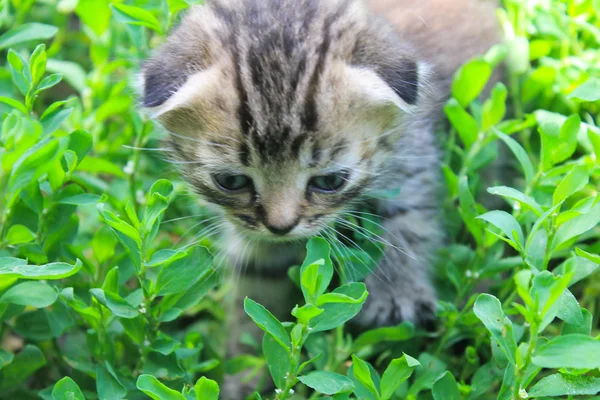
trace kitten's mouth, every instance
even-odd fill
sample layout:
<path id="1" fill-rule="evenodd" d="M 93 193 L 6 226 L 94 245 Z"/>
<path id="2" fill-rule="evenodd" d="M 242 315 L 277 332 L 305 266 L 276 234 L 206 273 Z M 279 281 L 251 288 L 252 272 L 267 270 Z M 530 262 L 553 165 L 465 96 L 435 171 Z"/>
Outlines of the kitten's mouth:
<path id="1" fill-rule="evenodd" d="M 294 232 L 299 228 L 297 227 L 283 234 L 279 233 L 274 233 L 266 228 L 262 228 L 251 229 L 238 223 L 237 221 L 233 220 L 231 224 L 236 233 L 243 235 L 251 240 L 261 241 L 275 243 L 287 243 L 296 242 L 309 239 L 319 233 L 319 231 L 309 232 Z M 304 229 L 298 229 L 303 231 Z"/>

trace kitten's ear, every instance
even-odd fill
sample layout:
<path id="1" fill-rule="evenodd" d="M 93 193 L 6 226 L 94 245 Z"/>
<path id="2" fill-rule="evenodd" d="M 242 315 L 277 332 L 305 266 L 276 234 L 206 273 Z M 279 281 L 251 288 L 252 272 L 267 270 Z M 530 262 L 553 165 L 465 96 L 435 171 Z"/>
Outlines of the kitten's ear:
<path id="1" fill-rule="evenodd" d="M 153 60 L 144 67 L 140 77 L 140 84 L 138 90 L 141 97 L 143 107 L 148 108 L 152 108 L 160 106 L 166 102 L 184 84 L 188 77 L 182 73 L 178 73 L 177 70 L 169 69 L 157 60 Z"/>
<path id="2" fill-rule="evenodd" d="M 346 76 L 351 85 L 352 89 L 360 100 L 360 102 L 370 106 L 386 106 L 393 105 L 398 109 L 405 113 L 412 113 L 416 108 L 422 88 L 420 83 L 419 71 L 415 62 L 412 66 L 408 64 L 401 68 L 393 69 L 390 67 L 376 69 L 367 67 L 349 66 L 346 69 Z"/>
<path id="3" fill-rule="evenodd" d="M 201 71 L 184 78 L 183 82 L 178 81 L 177 78 L 170 79 L 168 74 L 154 74 L 149 71 L 144 71 L 143 92 L 143 105 L 149 113 L 152 118 L 164 119 L 170 113 L 174 111 L 187 108 L 202 96 L 206 96 L 213 88 L 218 77 L 218 72 L 214 66 L 206 70 Z"/>
<path id="4" fill-rule="evenodd" d="M 421 83 L 419 77 L 419 65 L 416 61 L 409 59 L 402 59 L 392 65 L 388 65 L 384 64 L 377 67 L 376 70 L 377 75 L 393 90 L 396 95 L 409 105 L 414 105 L 418 102 Z"/>

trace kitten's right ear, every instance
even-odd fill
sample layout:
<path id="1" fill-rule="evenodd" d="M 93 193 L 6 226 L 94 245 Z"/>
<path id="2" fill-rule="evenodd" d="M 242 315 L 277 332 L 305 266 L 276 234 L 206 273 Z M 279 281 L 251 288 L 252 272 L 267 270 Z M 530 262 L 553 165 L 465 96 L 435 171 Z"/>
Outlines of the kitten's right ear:
<path id="1" fill-rule="evenodd" d="M 143 105 L 149 113 L 152 118 L 156 118 L 162 120 L 170 113 L 179 109 L 189 108 L 197 100 L 211 92 L 218 77 L 218 71 L 216 67 L 211 68 L 193 74 L 189 76 L 180 76 L 164 73 L 160 74 L 152 73 L 150 69 L 144 72 L 143 93 Z"/>
<path id="2" fill-rule="evenodd" d="M 184 84 L 188 77 L 188 75 L 174 69 L 168 70 L 156 60 L 151 60 L 143 69 L 141 80 L 142 80 L 142 86 L 141 91 L 143 107 L 148 108 L 158 107 L 163 104 L 176 93 L 179 88 Z"/>

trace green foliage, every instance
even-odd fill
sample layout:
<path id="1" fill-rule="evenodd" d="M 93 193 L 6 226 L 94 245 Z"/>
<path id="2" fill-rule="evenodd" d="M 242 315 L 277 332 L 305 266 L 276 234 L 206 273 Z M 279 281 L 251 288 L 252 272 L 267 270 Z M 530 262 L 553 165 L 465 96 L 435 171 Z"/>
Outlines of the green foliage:
<path id="1" fill-rule="evenodd" d="M 193 0 L 44 0 L 9 0 L 0 5 L 0 50 L 6 62 L 0 72 L 0 399 L 218 399 L 225 378 L 255 383 L 255 399 L 508 399 L 594 396 L 600 393 L 599 293 L 597 269 L 600 263 L 600 127 L 600 2 L 592 0 L 505 1 L 498 15 L 507 40 L 458 70 L 445 109 L 449 124 L 440 136 L 445 151 L 442 169 L 448 191 L 443 205 L 449 240 L 434 269 L 440 287 L 436 329 L 431 332 L 407 322 L 353 334 L 346 324 L 360 311 L 369 294 L 360 280 L 374 267 L 385 245 L 377 218 L 358 213 L 341 222 L 345 247 L 329 232 L 308 242 L 306 260 L 288 272 L 304 299 L 281 321 L 262 305 L 245 298 L 244 310 L 263 332 L 262 343 L 246 335 L 238 338 L 256 352 L 227 358 L 224 347 L 230 333 L 224 328 L 229 285 L 219 280 L 225 258 L 213 241 L 219 227 L 214 218 L 189 193 L 179 177 L 171 172 L 159 143 L 164 134 L 137 111 L 131 84 L 139 64 L 163 39 Z M 507 67 L 504 83 L 493 81 L 503 59 Z M 380 197 L 398 196 L 402 188 L 391 188 Z"/>

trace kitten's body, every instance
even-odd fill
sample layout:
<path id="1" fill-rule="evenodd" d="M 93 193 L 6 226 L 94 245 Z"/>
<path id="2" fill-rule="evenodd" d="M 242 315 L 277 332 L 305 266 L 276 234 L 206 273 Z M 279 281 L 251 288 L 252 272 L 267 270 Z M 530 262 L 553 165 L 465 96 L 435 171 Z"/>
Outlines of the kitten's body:
<path id="1" fill-rule="evenodd" d="M 435 311 L 435 293 L 428 278 L 429 257 L 442 245 L 442 229 L 438 214 L 441 192 L 438 147 L 433 133 L 455 69 L 466 60 L 487 50 L 497 39 L 493 4 L 470 0 L 369 0 L 368 5 L 393 23 L 394 27 L 371 14 L 361 0 L 214 0 L 191 12 L 162 48 L 144 67 L 144 103 L 172 134 L 168 141 L 186 179 L 226 220 L 224 247 L 233 261 L 247 270 L 240 281 L 241 295 L 247 295 L 270 307 L 286 313 L 292 288 L 284 271 L 303 257 L 303 239 L 322 231 L 339 216 L 375 193 L 400 187 L 400 194 L 391 199 L 369 200 L 373 210 L 383 218 L 383 240 L 389 243 L 377 271 L 365 281 L 371 296 L 358 318 L 364 326 L 392 325 L 404 320 L 423 322 L 432 318 Z M 311 187 L 313 177 L 341 173 L 349 183 L 329 194 Z M 218 178 L 224 174 L 250 177 L 250 185 L 243 191 L 227 192 L 218 188 Z"/>

